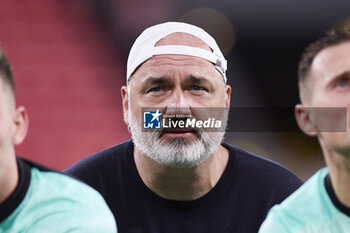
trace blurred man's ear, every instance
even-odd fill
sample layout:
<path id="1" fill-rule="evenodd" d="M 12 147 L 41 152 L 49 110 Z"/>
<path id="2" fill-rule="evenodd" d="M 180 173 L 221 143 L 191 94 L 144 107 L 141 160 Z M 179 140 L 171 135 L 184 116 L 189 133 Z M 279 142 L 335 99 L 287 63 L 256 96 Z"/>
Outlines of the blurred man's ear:
<path id="1" fill-rule="evenodd" d="M 20 106 L 15 109 L 13 117 L 14 129 L 12 136 L 12 142 L 14 145 L 18 145 L 23 142 L 27 134 L 29 124 L 29 120 L 28 115 L 26 109 L 22 106 Z"/>
<path id="2" fill-rule="evenodd" d="M 312 115 L 311 117 L 312 112 L 311 109 L 306 107 L 302 104 L 297 104 L 295 107 L 295 111 L 294 111 L 297 123 L 299 127 L 303 132 L 309 136 L 316 136 L 317 134 L 317 130 L 313 122 L 312 121 Z"/>
<path id="3" fill-rule="evenodd" d="M 128 106 L 129 108 L 128 103 L 129 105 L 128 100 L 129 102 L 128 93 L 129 95 L 127 86 L 123 86 L 121 89 L 122 103 L 123 109 L 123 113 L 124 121 L 128 126 L 128 110 L 129 112 Z"/>

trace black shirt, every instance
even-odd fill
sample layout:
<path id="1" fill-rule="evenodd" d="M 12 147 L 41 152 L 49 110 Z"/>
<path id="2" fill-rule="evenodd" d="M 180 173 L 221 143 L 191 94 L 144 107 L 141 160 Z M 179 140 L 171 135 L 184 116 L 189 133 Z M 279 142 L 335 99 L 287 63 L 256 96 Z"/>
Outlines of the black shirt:
<path id="1" fill-rule="evenodd" d="M 222 233 L 227 232 L 256 233 L 270 208 L 275 204 L 279 203 L 299 187 L 302 183 L 298 178 L 285 168 L 275 163 L 243 150 L 224 143 L 223 144 L 229 151 L 229 158 L 227 166 L 223 174 L 214 188 L 201 198 L 191 201 L 176 201 L 164 199 L 153 192 L 144 184 L 139 175 L 134 162 L 133 153 L 134 146 L 131 140 L 123 143 L 86 158 L 65 171 L 70 174 L 77 177 L 99 191 L 105 199 L 116 218 L 119 233 L 135 233 L 141 232 L 164 233 L 186 232 L 191 233 L 197 232 L 204 233 Z"/>

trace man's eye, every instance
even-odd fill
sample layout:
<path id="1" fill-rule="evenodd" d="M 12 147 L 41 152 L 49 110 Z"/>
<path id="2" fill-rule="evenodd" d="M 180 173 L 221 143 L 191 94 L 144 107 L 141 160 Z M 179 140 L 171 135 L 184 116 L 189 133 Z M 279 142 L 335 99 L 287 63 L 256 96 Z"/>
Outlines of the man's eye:
<path id="1" fill-rule="evenodd" d="M 163 88 L 159 87 L 153 87 L 155 88 L 151 88 L 148 92 L 148 93 L 153 92 L 157 93 L 163 91 L 161 90 L 165 90 Z"/>
<path id="2" fill-rule="evenodd" d="M 200 86 L 192 86 L 191 89 L 191 91 L 197 91 L 195 92 L 200 91 L 206 91 L 206 89 Z"/>
<path id="3" fill-rule="evenodd" d="M 341 87 L 342 88 L 347 87 L 348 83 L 348 81 L 346 80 L 341 80 L 343 81 L 339 81 L 337 84 L 337 87 Z"/>
<path id="4" fill-rule="evenodd" d="M 338 80 L 340 81 L 336 82 L 335 87 L 337 88 L 344 89 L 348 87 L 349 87 L 349 80 L 347 79 L 341 79 L 343 80 Z"/>

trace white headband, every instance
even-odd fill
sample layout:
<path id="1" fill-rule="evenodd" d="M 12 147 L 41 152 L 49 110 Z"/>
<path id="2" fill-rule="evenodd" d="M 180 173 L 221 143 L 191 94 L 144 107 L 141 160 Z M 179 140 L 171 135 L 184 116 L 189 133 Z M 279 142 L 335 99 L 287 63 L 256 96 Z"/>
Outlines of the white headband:
<path id="1" fill-rule="evenodd" d="M 221 74 L 225 83 L 227 80 L 226 76 L 227 62 L 224 57 L 215 40 L 206 32 L 202 29 L 196 26 L 184 23 L 176 22 L 166 22 L 168 23 L 159 24 L 146 29 L 141 34 L 134 43 L 130 51 L 127 63 L 127 84 L 135 69 L 154 55 L 174 54 L 175 55 L 186 55 L 198 57 L 209 61 L 213 63 L 215 67 Z M 154 46 L 158 41 L 170 34 L 174 33 L 176 32 L 181 32 L 190 34 L 200 39 L 204 42 L 211 48 L 213 52 L 201 48 L 181 45 L 176 45 Z"/>

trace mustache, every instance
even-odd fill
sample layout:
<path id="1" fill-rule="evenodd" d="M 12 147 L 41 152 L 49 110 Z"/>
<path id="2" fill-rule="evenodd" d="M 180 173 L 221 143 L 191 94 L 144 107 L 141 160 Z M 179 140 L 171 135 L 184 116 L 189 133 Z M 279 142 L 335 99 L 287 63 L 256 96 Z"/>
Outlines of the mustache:
<path id="1" fill-rule="evenodd" d="M 173 117 L 171 118 L 167 118 L 167 121 L 171 121 L 172 123 L 171 127 L 167 128 L 163 128 L 159 131 L 157 132 L 158 134 L 158 138 L 162 137 L 165 133 L 183 133 L 190 132 L 194 133 L 196 137 L 200 139 L 201 137 L 202 129 L 194 127 L 185 128 L 183 127 L 179 127 L 179 122 L 185 122 L 189 119 L 192 119 L 188 117 Z M 174 126 L 175 124 L 175 128 Z"/>

